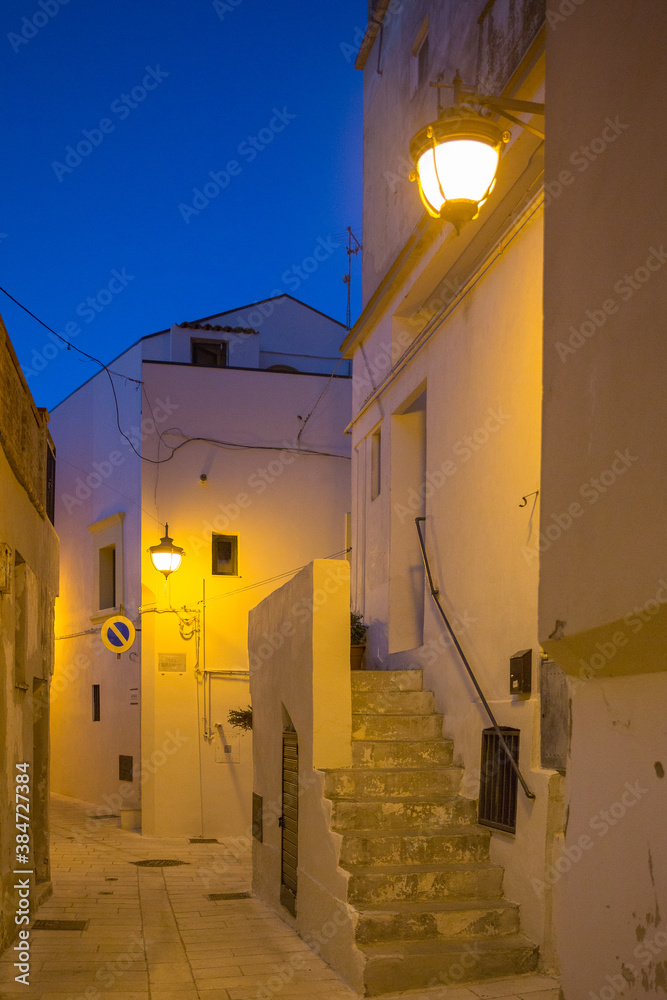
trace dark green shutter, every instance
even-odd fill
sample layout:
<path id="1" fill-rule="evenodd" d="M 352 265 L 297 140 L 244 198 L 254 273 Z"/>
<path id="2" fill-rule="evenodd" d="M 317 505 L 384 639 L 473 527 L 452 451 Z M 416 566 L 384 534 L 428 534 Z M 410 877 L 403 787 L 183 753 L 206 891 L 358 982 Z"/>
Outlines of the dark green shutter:
<path id="1" fill-rule="evenodd" d="M 296 732 L 283 732 L 282 778 L 282 811 L 281 890 L 280 897 L 281 903 L 292 915 L 296 916 L 297 873 L 298 861 L 298 741 Z"/>

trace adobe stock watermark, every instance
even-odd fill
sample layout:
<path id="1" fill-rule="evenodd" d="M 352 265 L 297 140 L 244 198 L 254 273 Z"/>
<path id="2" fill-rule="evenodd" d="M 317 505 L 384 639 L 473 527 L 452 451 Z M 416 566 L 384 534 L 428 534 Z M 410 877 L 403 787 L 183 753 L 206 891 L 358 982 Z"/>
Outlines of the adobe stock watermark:
<path id="1" fill-rule="evenodd" d="M 406 492 L 406 504 L 394 503 L 393 509 L 402 524 L 407 517 L 413 517 L 421 512 L 423 505 L 423 500 L 429 498 L 445 484 L 447 480 L 456 474 L 460 465 L 466 463 L 489 442 L 491 438 L 511 419 L 511 415 L 505 412 L 502 405 L 496 408 L 488 410 L 488 415 L 482 424 L 456 442 L 453 447 L 452 452 L 462 460 L 458 465 L 453 459 L 445 459 L 436 469 L 427 471 L 425 479 L 418 490 L 411 486 Z"/>
<path id="2" fill-rule="evenodd" d="M 278 994 L 294 979 L 298 972 L 306 970 L 308 966 L 308 957 L 301 952 L 295 952 L 283 963 L 274 965 L 271 969 L 271 977 L 259 989 L 255 995 L 257 1000 L 269 1000 Z M 338 934 L 342 928 L 349 927 L 350 919 L 342 910 L 337 909 L 331 919 L 325 921 L 318 930 L 313 930 L 304 935 L 303 940 L 318 956 L 324 945 Z"/>
<path id="3" fill-rule="evenodd" d="M 561 856 L 545 872 L 544 879 L 532 878 L 531 884 L 538 898 L 542 898 L 547 886 L 553 886 L 581 860 L 583 856 L 594 848 L 599 839 L 604 838 L 649 791 L 638 780 L 633 783 L 626 782 L 622 794 L 606 809 L 601 809 L 590 818 L 588 826 L 597 836 L 598 840 L 586 833 L 580 835 L 575 844 L 564 847 Z"/>
<path id="4" fill-rule="evenodd" d="M 65 149 L 64 162 L 52 161 L 51 166 L 57 179 L 61 183 L 66 175 L 70 174 L 97 148 L 102 144 L 106 137 L 116 130 L 116 124 L 112 118 L 103 117 L 93 129 L 83 129 L 81 133 L 83 138 L 77 141 L 75 146 L 69 144 Z M 146 72 L 140 84 L 135 85 L 128 93 L 123 93 L 111 103 L 109 111 L 120 121 L 125 120 L 170 74 L 160 69 L 159 65 L 154 68 L 150 66 L 145 67 Z"/>
<path id="5" fill-rule="evenodd" d="M 628 631 L 617 629 L 604 640 L 596 642 L 594 650 L 587 659 L 582 657 L 579 661 L 580 667 L 577 677 L 569 676 L 570 691 L 574 692 L 581 683 L 591 679 L 617 656 L 619 651 L 627 646 L 633 636 L 639 633 L 651 619 L 655 617 L 667 603 L 667 582 L 661 578 L 654 596 L 650 598 L 641 606 L 637 606 L 624 617 L 623 621 Z"/>
<path id="6" fill-rule="evenodd" d="M 208 172 L 209 180 L 199 187 L 193 189 L 192 204 L 179 203 L 178 209 L 185 223 L 189 224 L 193 216 L 197 216 L 230 185 L 232 178 L 241 175 L 244 166 L 236 159 L 230 159 L 222 170 Z M 246 164 L 253 162 L 259 154 L 272 143 L 276 135 L 282 132 L 298 116 L 290 113 L 285 106 L 281 110 L 275 107 L 268 125 L 259 130 L 257 135 L 247 136 L 237 147 L 236 153 L 245 159 Z"/>
<path id="7" fill-rule="evenodd" d="M 103 288 L 99 289 L 94 296 L 89 296 L 76 306 L 75 313 L 88 324 L 92 323 L 112 302 L 116 296 L 122 293 L 131 281 L 135 280 L 135 276 L 127 273 L 124 267 L 119 270 L 115 268 L 111 271 L 111 278 Z M 49 333 L 47 341 L 40 350 L 33 348 L 31 352 L 31 365 L 22 368 L 26 379 L 37 376 L 63 351 L 68 349 L 66 344 L 60 337 L 70 341 L 79 336 L 83 330 L 76 321 L 68 321 L 64 326 L 59 336 Z"/>
<path id="8" fill-rule="evenodd" d="M 26 16 L 22 17 L 20 33 L 12 32 L 8 33 L 7 38 L 15 53 L 19 52 L 23 46 L 28 44 L 40 31 L 44 27 L 59 13 L 61 6 L 68 4 L 71 0 L 37 0 L 38 9 L 30 17 Z"/>
<path id="9" fill-rule="evenodd" d="M 76 843 L 83 844 L 96 833 L 107 828 L 101 820 L 125 807 L 127 802 L 134 802 L 136 794 L 136 781 L 142 784 L 147 775 L 153 776 L 189 739 L 177 729 L 176 732 L 167 731 L 161 745 L 148 756 L 142 758 L 139 766 L 134 768 L 133 783 L 123 784 L 119 792 L 101 795 L 101 798 L 105 805 L 97 808 L 95 816 L 87 816 L 85 827 L 71 826 L 70 831 Z"/>
<path id="10" fill-rule="evenodd" d="M 212 6 L 221 22 L 222 20 L 223 22 L 226 15 L 234 12 L 245 0 L 213 0 Z"/>
<path id="11" fill-rule="evenodd" d="M 367 22 L 365 27 L 356 26 L 354 32 L 352 42 L 340 42 L 339 48 L 343 57 L 348 64 L 355 60 L 362 42 L 371 22 Z M 402 0 L 390 0 L 382 22 L 385 26 L 389 24 L 393 16 L 400 12 L 403 8 Z"/>
<path id="12" fill-rule="evenodd" d="M 99 988 L 91 986 L 76 997 L 69 998 L 69 1000 L 97 1000 L 102 994 L 100 989 L 111 989 L 115 984 L 132 966 L 136 962 L 143 962 L 145 958 L 145 947 L 154 942 L 149 938 L 135 933 L 130 939 L 126 950 L 114 958 L 104 962 L 97 970 L 94 978 L 100 984 Z"/>
<path id="13" fill-rule="evenodd" d="M 620 306 L 618 300 L 610 297 L 602 302 L 599 308 L 585 310 L 585 318 L 578 327 L 570 325 L 570 336 L 566 343 L 560 341 L 555 344 L 556 351 L 562 363 L 566 363 L 570 355 L 574 354 L 590 340 L 606 324 L 609 317 L 618 313 Z M 627 273 L 614 282 L 613 289 L 623 303 L 627 303 L 642 288 L 650 281 L 653 275 L 662 268 L 667 259 L 667 253 L 663 244 L 658 248 L 650 247 L 645 261 L 631 273 Z"/>
<path id="14" fill-rule="evenodd" d="M 546 20 L 552 30 L 554 30 L 576 12 L 578 8 L 584 4 L 586 0 L 561 0 L 557 9 L 547 8 L 546 13 Z"/>
<path id="15" fill-rule="evenodd" d="M 363 346 L 359 356 L 364 365 L 364 372 L 360 372 L 356 361 L 352 380 L 354 392 L 366 391 L 372 393 L 404 354 L 415 339 L 408 331 L 400 330 L 393 339 L 390 347 L 381 347 L 370 362 L 364 353 Z"/>
<path id="16" fill-rule="evenodd" d="M 121 438 L 121 445 L 130 450 L 127 455 L 114 448 L 103 461 L 93 461 L 91 471 L 75 478 L 73 494 L 61 493 L 61 500 L 68 514 L 85 503 L 99 487 L 105 485 L 119 466 L 123 465 L 130 454 L 134 454 L 131 450 L 131 444 L 139 451 L 144 440 L 158 432 L 157 424 L 163 423 L 179 408 L 179 404 L 173 403 L 168 396 L 165 400 L 157 398 L 153 407 L 151 418 L 143 418 L 140 425 L 131 427 L 126 433 L 126 437 Z"/>
<path id="17" fill-rule="evenodd" d="M 572 151 L 569 157 L 570 164 L 581 174 L 587 171 L 591 166 L 631 126 L 621 122 L 617 115 L 614 119 L 607 117 L 599 135 L 591 139 L 587 145 L 582 145 Z M 569 169 L 565 168 L 558 173 L 557 179 L 546 181 L 544 187 L 545 196 L 544 207 L 548 208 L 552 201 L 558 199 L 566 188 L 572 185 L 576 179 L 576 175 L 572 173 Z"/>
<path id="18" fill-rule="evenodd" d="M 238 491 L 230 503 L 218 503 L 218 512 L 211 521 L 203 520 L 200 535 L 189 535 L 188 545 L 196 554 L 210 545 L 210 537 L 213 532 L 225 532 L 241 514 L 250 507 L 255 496 L 260 496 L 278 479 L 282 477 L 286 470 L 290 466 L 299 458 L 310 458 L 317 457 L 308 452 L 300 452 L 297 439 L 290 441 L 282 441 L 283 447 L 276 456 L 263 465 L 257 467 L 246 479 L 246 486 L 251 493 L 244 490 Z M 338 458 L 349 461 L 351 456 L 341 454 Z"/>
<path id="19" fill-rule="evenodd" d="M 315 589 L 308 599 L 300 599 L 292 605 L 287 616 L 273 634 L 263 634 L 263 642 L 259 644 L 255 650 L 249 652 L 249 671 L 254 672 L 271 659 L 274 655 L 284 644 L 286 639 L 296 634 L 297 628 L 294 622 L 301 624 L 308 622 L 314 611 L 327 603 L 330 597 L 337 593 L 341 587 L 347 584 L 349 578 L 347 569 L 332 565 L 322 586 Z"/>
<path id="20" fill-rule="evenodd" d="M 550 519 L 541 530 L 534 544 L 522 546 L 522 553 L 528 565 L 542 553 L 546 551 L 585 514 L 587 508 L 577 501 L 572 501 L 564 512 L 551 514 Z M 590 479 L 580 487 L 579 494 L 591 506 L 598 502 L 618 480 L 640 459 L 631 453 L 628 447 L 623 452 L 617 449 L 609 467 Z"/>

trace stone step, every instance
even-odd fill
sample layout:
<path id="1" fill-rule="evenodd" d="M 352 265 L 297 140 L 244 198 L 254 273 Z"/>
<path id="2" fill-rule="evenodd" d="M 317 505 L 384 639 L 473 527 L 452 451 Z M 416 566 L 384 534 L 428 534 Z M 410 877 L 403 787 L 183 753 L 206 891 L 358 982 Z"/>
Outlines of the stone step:
<path id="1" fill-rule="evenodd" d="M 359 865 L 422 865 L 487 861 L 489 856 L 490 832 L 480 827 L 463 826 L 439 830 L 388 833 L 376 831 L 356 831 L 344 834 L 341 847 L 340 864 L 344 867 Z"/>
<path id="2" fill-rule="evenodd" d="M 451 765 L 453 757 L 453 742 L 439 738 L 434 740 L 386 741 L 356 740 L 352 742 L 352 755 L 353 765 L 366 768 L 417 768 L 430 766 L 445 767 Z"/>
<path id="3" fill-rule="evenodd" d="M 494 936 L 519 934 L 519 906 L 502 900 L 471 900 L 466 902 L 455 901 L 450 902 L 404 903 L 396 910 L 370 906 L 361 910 L 356 930 L 356 940 L 359 945 L 391 940 L 402 940 L 454 938 L 482 935 Z"/>
<path id="4" fill-rule="evenodd" d="M 414 902 L 479 899 L 486 900 L 501 897 L 504 869 L 500 866 L 483 862 L 479 863 L 411 866 L 349 866 L 348 902 L 362 910 L 368 904 L 386 904 L 392 906 L 399 901 Z"/>
<path id="5" fill-rule="evenodd" d="M 353 692 L 372 691 L 421 691 L 423 684 L 423 674 L 421 669 L 413 670 L 371 670 L 355 671 L 351 673 L 351 686 Z"/>
<path id="6" fill-rule="evenodd" d="M 357 800 L 333 799 L 331 826 L 338 831 L 347 830 L 357 831 L 366 830 L 397 831 L 405 832 L 477 823 L 477 802 L 458 796 L 443 797 L 437 799 L 383 800 Z"/>
<path id="7" fill-rule="evenodd" d="M 352 740 L 429 740 L 436 739 L 442 736 L 443 716 L 439 714 L 427 715 L 390 715 L 352 714 Z"/>
<path id="8" fill-rule="evenodd" d="M 456 985 L 460 983 L 527 974 L 535 970 L 538 959 L 538 949 L 523 936 L 513 935 L 506 937 L 474 938 L 436 941 L 422 940 L 393 941 L 361 946 L 367 958 L 364 976 L 366 996 L 376 996 L 389 992 L 441 985 Z"/>
<path id="9" fill-rule="evenodd" d="M 433 692 L 429 691 L 391 691 L 357 692 L 352 692 L 352 713 L 356 714 L 409 715 L 429 715 L 435 713 L 435 700 Z"/>
<path id="10" fill-rule="evenodd" d="M 431 767 L 406 769 L 356 768 L 331 770 L 326 773 L 324 793 L 327 798 L 345 798 L 354 799 L 430 797 L 457 794 L 463 772 L 461 768 L 447 767 Z"/>

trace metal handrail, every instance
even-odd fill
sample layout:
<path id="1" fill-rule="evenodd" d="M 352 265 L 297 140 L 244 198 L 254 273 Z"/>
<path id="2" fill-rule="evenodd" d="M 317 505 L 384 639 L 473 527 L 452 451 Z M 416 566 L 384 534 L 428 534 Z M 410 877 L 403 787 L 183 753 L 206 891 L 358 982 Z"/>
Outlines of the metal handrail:
<path id="1" fill-rule="evenodd" d="M 531 791 L 522 775 L 481 688 L 455 634 L 439 599 L 438 592 L 434 585 L 424 542 L 419 522 L 426 521 L 424 516 L 414 518 L 416 526 L 426 573 L 431 594 L 447 628 L 454 644 L 485 709 L 508 759 L 520 782 L 524 792 L 529 799 L 536 799 L 535 794 Z"/>

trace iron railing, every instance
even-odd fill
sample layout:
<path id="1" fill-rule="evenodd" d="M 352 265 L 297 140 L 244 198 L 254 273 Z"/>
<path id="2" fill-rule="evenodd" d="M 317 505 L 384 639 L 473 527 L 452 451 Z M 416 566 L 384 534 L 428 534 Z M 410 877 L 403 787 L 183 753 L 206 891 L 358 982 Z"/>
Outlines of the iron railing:
<path id="1" fill-rule="evenodd" d="M 424 516 L 414 518 L 418 536 L 423 560 L 431 595 L 447 628 L 453 642 L 485 709 L 500 744 L 503 748 L 508 760 L 517 776 L 526 796 L 530 799 L 535 799 L 535 795 L 528 786 L 518 766 L 497 722 L 485 696 L 439 600 L 438 591 L 434 586 L 424 540 L 419 522 L 427 520 Z"/>

